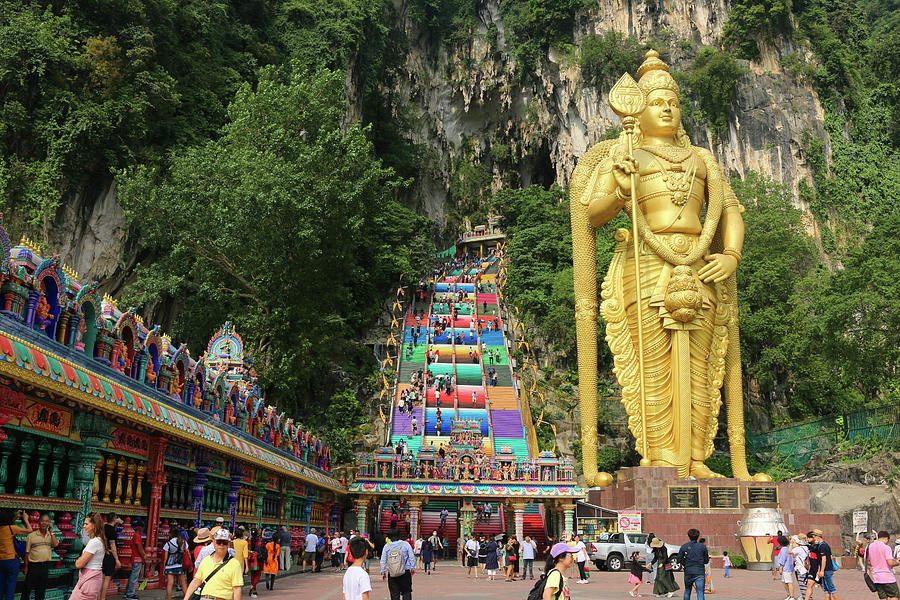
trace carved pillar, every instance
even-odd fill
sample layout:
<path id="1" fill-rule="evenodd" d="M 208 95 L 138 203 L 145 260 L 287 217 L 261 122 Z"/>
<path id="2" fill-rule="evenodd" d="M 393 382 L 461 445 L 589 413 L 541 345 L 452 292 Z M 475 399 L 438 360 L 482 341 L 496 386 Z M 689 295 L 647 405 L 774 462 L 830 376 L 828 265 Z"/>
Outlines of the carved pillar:
<path id="1" fill-rule="evenodd" d="M 564 526 L 564 533 L 569 533 L 573 532 L 574 526 L 574 518 L 575 504 L 565 504 L 562 506 L 564 518 L 563 528 Z"/>
<path id="2" fill-rule="evenodd" d="M 106 470 L 106 481 L 103 498 L 103 502 L 107 503 L 111 502 L 111 496 L 113 487 L 112 480 L 116 465 L 116 459 L 111 455 L 106 458 L 105 464 Z"/>
<path id="3" fill-rule="evenodd" d="M 65 345 L 74 348 L 81 322 L 83 317 L 76 312 L 70 316 L 70 327 Z"/>
<path id="4" fill-rule="evenodd" d="M 514 514 L 515 532 L 518 540 L 524 540 L 524 512 L 527 504 L 523 502 L 514 502 L 513 505 Z"/>
<path id="5" fill-rule="evenodd" d="M 76 532 L 80 532 L 86 515 L 90 512 L 96 465 L 103 459 L 99 448 L 105 443 L 111 439 L 109 422 L 105 418 L 92 414 L 81 412 L 76 415 L 73 429 L 80 432 L 82 443 L 80 450 L 73 452 L 70 464 L 70 471 L 74 471 L 73 496 L 80 501 L 81 505 L 73 520 L 73 526 Z M 66 559 L 67 564 L 74 565 L 74 561 L 80 554 L 83 547 L 80 535 L 76 535 Z"/>
<path id="6" fill-rule="evenodd" d="M 125 496 L 123 500 L 124 504 L 129 505 L 133 505 L 133 486 L 134 478 L 136 473 L 137 467 L 134 461 L 129 461 L 127 467 L 127 482 L 125 492 Z"/>
<path id="7" fill-rule="evenodd" d="M 147 364 L 150 359 L 149 354 L 143 352 L 140 358 L 139 368 L 136 379 L 140 382 L 146 382 L 146 374 Z"/>
<path id="8" fill-rule="evenodd" d="M 371 501 L 371 497 L 360 497 L 355 500 L 358 520 L 358 530 L 360 534 L 368 533 L 368 509 Z"/>
<path id="9" fill-rule="evenodd" d="M 67 326 L 71 316 L 71 312 L 67 309 L 65 309 L 60 312 L 58 324 L 56 330 L 56 341 L 62 344 L 66 345 L 66 335 L 68 331 Z"/>
<path id="10" fill-rule="evenodd" d="M 127 461 L 123 458 L 120 457 L 116 463 L 116 483 L 114 495 L 114 502 L 119 503 L 123 502 L 123 486 L 122 486 L 127 466 Z"/>
<path id="11" fill-rule="evenodd" d="M 102 454 L 101 454 L 94 464 L 93 483 L 91 500 L 98 503 L 101 490 L 100 480 L 103 466 L 105 463 L 105 459 Z"/>
<path id="12" fill-rule="evenodd" d="M 17 441 L 15 437 L 9 437 L 0 441 L 0 493 L 6 492 L 8 488 L 4 488 L 3 483 L 8 481 L 8 459 L 16 445 Z"/>
<path id="13" fill-rule="evenodd" d="M 409 534 L 411 539 L 414 540 L 418 537 L 418 532 L 420 512 L 422 504 L 421 500 L 415 499 L 417 500 L 410 500 L 408 504 L 410 512 L 410 530 Z"/>
<path id="14" fill-rule="evenodd" d="M 30 437 L 26 437 L 20 442 L 21 460 L 17 480 L 17 486 L 14 492 L 17 495 L 25 495 L 25 485 L 27 482 L 27 469 L 29 456 L 35 450 L 35 443 Z"/>
<path id="15" fill-rule="evenodd" d="M 228 513 L 230 518 L 231 530 L 234 530 L 237 514 L 238 492 L 240 490 L 242 481 L 242 474 L 239 465 L 232 465 L 230 484 L 228 496 Z"/>
<path id="16" fill-rule="evenodd" d="M 40 298 L 40 292 L 28 288 L 28 298 L 25 311 L 25 316 L 24 318 L 26 326 L 33 327 L 36 307 Z"/>
<path id="17" fill-rule="evenodd" d="M 143 482 L 147 469 L 144 463 L 140 463 L 137 467 L 137 477 L 135 485 L 134 498 L 134 505 L 142 505 L 143 487 Z"/>
<path id="18" fill-rule="evenodd" d="M 167 438 L 160 436 L 150 437 L 146 478 L 150 485 L 150 491 L 147 526 L 147 567 L 148 573 L 155 573 L 157 568 L 159 547 L 158 540 L 160 521 L 160 513 L 162 494 L 162 489 L 166 482 L 166 475 L 164 467 L 165 454 L 167 443 Z M 141 475 L 139 470 L 139 480 Z"/>
<path id="19" fill-rule="evenodd" d="M 38 469 L 37 469 L 35 477 L 35 486 L 33 492 L 33 496 L 40 496 L 44 495 L 43 490 L 46 484 L 44 468 L 51 450 L 51 445 L 46 439 L 42 439 L 38 445 L 37 450 Z"/>
<path id="20" fill-rule="evenodd" d="M 310 529 L 311 511 L 313 500 L 314 499 L 306 497 L 305 500 L 303 511 L 306 522 L 306 532 L 308 533 Z"/>
<path id="21" fill-rule="evenodd" d="M 291 509 L 293 501 L 294 482 L 292 480 L 285 478 L 278 514 L 282 521 L 286 522 L 290 520 L 291 513 Z"/>
<path id="22" fill-rule="evenodd" d="M 66 444 L 58 443 L 52 449 L 50 462 L 51 464 L 50 469 L 49 488 L 47 492 L 47 496 L 53 498 L 58 497 L 59 479 L 59 466 L 66 454 L 67 448 Z"/>
<path id="23" fill-rule="evenodd" d="M 208 480 L 208 472 L 210 467 L 205 452 L 201 450 L 198 454 L 196 461 L 196 470 L 192 491 L 192 506 L 193 510 L 196 515 L 195 522 L 195 527 L 200 527 L 202 516 L 204 500 L 204 489 Z"/>

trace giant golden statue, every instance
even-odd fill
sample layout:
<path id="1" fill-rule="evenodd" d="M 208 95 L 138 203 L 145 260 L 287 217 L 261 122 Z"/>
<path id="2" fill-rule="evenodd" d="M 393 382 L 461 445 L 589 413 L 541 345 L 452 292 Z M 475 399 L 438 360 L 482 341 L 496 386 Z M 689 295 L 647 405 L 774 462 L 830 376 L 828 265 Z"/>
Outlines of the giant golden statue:
<path id="1" fill-rule="evenodd" d="M 743 209 L 708 149 L 692 146 L 682 126 L 678 87 L 666 65 L 652 49 L 639 69 L 637 84 L 627 73 L 610 92 L 610 104 L 623 119 L 624 130 L 618 139 L 598 142 L 581 158 L 572 176 L 570 192 L 584 470 L 587 486 L 610 484 L 611 475 L 597 471 L 597 273 L 594 229 L 607 223 L 624 209 L 632 219 L 632 230 L 617 229 L 615 253 L 602 285 L 600 308 L 628 419 L 643 466 L 676 466 L 681 477 L 718 477 L 704 463 L 713 450 L 724 386 L 733 473 L 738 478 L 751 479 L 746 466 L 735 271 L 740 262 L 744 234 Z"/>

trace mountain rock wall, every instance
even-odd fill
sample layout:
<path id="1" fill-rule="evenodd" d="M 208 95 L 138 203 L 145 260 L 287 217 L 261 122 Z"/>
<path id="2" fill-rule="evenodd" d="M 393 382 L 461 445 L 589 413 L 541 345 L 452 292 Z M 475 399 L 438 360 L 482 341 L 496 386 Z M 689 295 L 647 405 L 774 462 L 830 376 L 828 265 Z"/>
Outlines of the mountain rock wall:
<path id="1" fill-rule="evenodd" d="M 479 14 L 480 26 L 470 43 L 434 53 L 407 17 L 400 22 L 412 44 L 396 93 L 414 107 L 419 123 L 413 139 L 427 148 L 437 150 L 431 175 L 420 178 L 416 190 L 422 213 L 439 220 L 446 213 L 445 204 L 453 164 L 463 151 L 493 167 L 494 187 L 499 187 L 504 166 L 492 159 L 491 148 L 496 144 L 512 147 L 519 185 L 558 183 L 565 186 L 578 158 L 608 130 L 621 124 L 607 103 L 607 94 L 612 82 L 596 87 L 584 81 L 576 58 L 587 35 L 614 31 L 633 36 L 643 43 L 653 40 L 668 46 L 672 69 L 686 69 L 697 46 L 718 46 L 729 6 L 719 0 L 670 0 L 656 4 L 599 0 L 596 8 L 578 17 L 574 33 L 576 51 L 563 54 L 553 48 L 537 67 L 536 76 L 520 84 L 497 0 L 487 0 Z M 753 169 L 795 189 L 799 181 L 810 176 L 800 143 L 806 133 L 828 141 L 823 125 L 824 111 L 814 90 L 780 69 L 778 57 L 793 50 L 788 42 L 780 41 L 774 46 L 766 46 L 760 62 L 751 64 L 739 82 L 726 134 L 716 141 L 711 130 L 702 125 L 693 129 L 693 143 L 711 149 L 727 173 L 742 175 Z M 492 24 L 499 33 L 495 47 L 488 40 L 487 31 Z M 397 13 L 406 14 L 401 1 Z"/>

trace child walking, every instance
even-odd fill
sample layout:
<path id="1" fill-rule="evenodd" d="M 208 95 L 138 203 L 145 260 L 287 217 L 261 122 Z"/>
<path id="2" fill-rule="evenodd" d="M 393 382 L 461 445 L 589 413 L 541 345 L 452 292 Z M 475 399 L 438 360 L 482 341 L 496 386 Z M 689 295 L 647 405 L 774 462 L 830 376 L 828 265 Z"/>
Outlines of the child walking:
<path id="1" fill-rule="evenodd" d="M 353 559 L 353 565 L 346 570 L 342 583 L 343 591 L 343 600 L 369 600 L 371 588 L 370 578 L 363 566 L 370 550 L 369 543 L 363 537 L 355 537 L 349 541 L 349 552 Z"/>
<path id="2" fill-rule="evenodd" d="M 643 566 L 639 560 L 640 553 L 636 551 L 632 553 L 631 558 L 630 575 L 628 581 L 629 583 L 635 586 L 628 592 L 631 597 L 636 597 L 639 589 L 643 581 L 643 576 L 645 572 L 650 572 L 652 569 Z"/>
<path id="3" fill-rule="evenodd" d="M 724 578 L 730 578 L 730 568 L 732 565 L 731 560 L 729 556 L 727 551 L 723 551 L 723 556 Z"/>

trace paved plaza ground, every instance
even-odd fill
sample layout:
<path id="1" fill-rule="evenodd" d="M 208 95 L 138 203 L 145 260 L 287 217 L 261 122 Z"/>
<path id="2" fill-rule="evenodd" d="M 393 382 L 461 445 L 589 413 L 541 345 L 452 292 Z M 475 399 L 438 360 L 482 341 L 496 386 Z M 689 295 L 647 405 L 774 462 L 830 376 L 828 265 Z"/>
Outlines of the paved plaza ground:
<path id="1" fill-rule="evenodd" d="M 510 582 L 466 579 L 464 570 L 448 561 L 440 564 L 437 572 L 429 577 L 418 571 L 413 580 L 413 599 L 418 600 L 477 600 L 482 599 L 525 600 L 533 582 L 527 581 Z M 259 600 L 341 600 L 341 574 L 328 570 L 317 574 L 293 574 L 277 579 L 275 591 L 266 591 L 262 580 L 259 586 Z M 714 594 L 707 594 L 713 600 L 783 600 L 786 595 L 781 584 L 772 580 L 771 573 L 734 570 L 731 579 L 723 579 L 721 570 L 713 570 Z M 577 586 L 571 576 L 578 569 L 573 567 L 570 577 L 571 598 L 575 600 L 604 599 L 628 599 L 628 573 L 590 572 L 591 583 Z M 861 573 L 855 570 L 842 570 L 835 574 L 835 580 L 841 600 L 859 600 L 877 597 L 865 588 Z M 373 567 L 371 600 L 388 600 L 387 583 L 382 581 Z M 140 593 L 141 600 L 165 600 L 165 593 L 155 590 Z M 641 597 L 647 599 L 654 598 L 649 584 L 641 588 Z M 824 600 L 825 595 L 817 589 L 813 598 Z M 243 600 L 249 598 L 249 588 L 245 586 Z M 676 599 L 682 598 L 683 590 L 675 594 Z M 682 585 L 680 573 L 675 579 Z M 181 596 L 177 596 L 172 600 L 181 600 Z"/>

